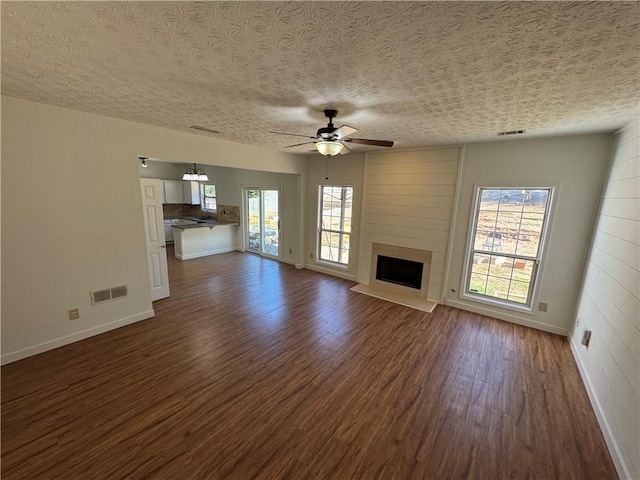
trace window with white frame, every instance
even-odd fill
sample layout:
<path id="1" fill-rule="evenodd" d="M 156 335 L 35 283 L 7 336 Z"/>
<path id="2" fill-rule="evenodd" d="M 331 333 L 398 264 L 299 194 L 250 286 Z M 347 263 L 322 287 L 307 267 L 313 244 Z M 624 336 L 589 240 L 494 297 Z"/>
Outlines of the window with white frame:
<path id="1" fill-rule="evenodd" d="M 216 190 L 216 186 L 213 184 L 201 184 L 201 203 L 203 209 L 212 212 L 217 212 Z"/>
<path id="2" fill-rule="evenodd" d="M 349 261 L 349 253 L 351 233 L 351 225 L 353 202 L 353 186 L 320 186 L 319 199 L 319 238 L 318 259 L 346 266 Z"/>
<path id="3" fill-rule="evenodd" d="M 553 191 L 553 188 L 519 189 L 478 188 L 468 260 L 465 294 L 530 307 L 542 252 Z"/>

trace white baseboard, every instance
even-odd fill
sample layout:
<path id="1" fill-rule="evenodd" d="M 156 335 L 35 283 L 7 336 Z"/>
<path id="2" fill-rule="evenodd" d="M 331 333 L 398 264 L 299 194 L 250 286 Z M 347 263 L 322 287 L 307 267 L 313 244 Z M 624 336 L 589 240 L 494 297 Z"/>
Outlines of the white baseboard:
<path id="1" fill-rule="evenodd" d="M 131 316 L 110 322 L 48 341 L 10 353 L 4 354 L 0 357 L 0 363 L 3 365 L 10 363 L 41 353 L 103 333 L 153 317 L 155 314 L 154 310 L 148 310 Z"/>
<path id="2" fill-rule="evenodd" d="M 445 299 L 444 304 L 450 306 L 499 319 L 549 332 L 552 333 L 564 336 L 568 336 L 568 329 L 560 327 L 533 320 L 524 319 L 508 313 L 498 312 L 492 309 L 470 304 L 453 299 Z"/>
<path id="3" fill-rule="evenodd" d="M 578 352 L 581 346 L 575 344 L 574 340 L 570 335 L 569 340 L 572 353 L 577 365 L 587 392 L 596 416 L 598 422 L 619 477 L 626 480 L 632 480 L 636 477 L 632 477 L 631 470 L 626 464 L 606 418 L 581 358 Z"/>
<path id="4" fill-rule="evenodd" d="M 282 262 L 293 266 L 297 269 L 301 269 L 305 267 L 301 264 L 296 262 L 295 260 L 285 259 L 284 258 L 279 260 Z"/>
<path id="5" fill-rule="evenodd" d="M 207 256 L 235 251 L 236 251 L 236 247 L 227 247 L 219 249 L 213 250 L 198 253 L 187 255 L 180 255 L 176 253 L 175 257 L 181 260 L 185 260 L 197 258 Z"/>
<path id="6" fill-rule="evenodd" d="M 311 270 L 340 278 L 346 279 L 347 280 L 356 281 L 356 276 L 347 272 L 344 272 L 321 266 L 317 264 L 312 264 L 308 263 L 304 265 L 304 268 Z"/>

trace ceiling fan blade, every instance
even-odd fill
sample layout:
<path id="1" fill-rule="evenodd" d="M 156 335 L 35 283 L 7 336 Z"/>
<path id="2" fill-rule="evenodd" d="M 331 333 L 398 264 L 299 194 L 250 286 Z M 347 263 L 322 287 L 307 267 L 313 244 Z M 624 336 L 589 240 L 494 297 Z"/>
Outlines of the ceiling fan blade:
<path id="1" fill-rule="evenodd" d="M 351 151 L 343 142 L 343 146 L 340 152 L 338 153 L 342 154 L 346 154 L 351 153 Z"/>
<path id="2" fill-rule="evenodd" d="M 334 130 L 333 135 L 337 135 L 336 136 L 337 139 L 341 139 L 358 131 L 358 129 L 351 127 L 347 125 L 344 125 Z"/>
<path id="3" fill-rule="evenodd" d="M 299 144 L 289 145 L 282 148 L 288 148 L 300 146 L 314 143 L 316 142 L 304 142 Z"/>
<path id="4" fill-rule="evenodd" d="M 342 142 L 350 142 L 356 144 L 370 145 L 374 146 L 387 147 L 392 147 L 394 143 L 393 141 L 379 140 L 362 139 L 354 138 L 347 139 L 343 139 Z"/>
<path id="5" fill-rule="evenodd" d="M 294 134 L 282 132 L 268 131 L 268 133 L 279 134 L 293 136 L 297 136 L 311 139 L 315 139 L 317 137 L 311 136 L 298 134 Z"/>

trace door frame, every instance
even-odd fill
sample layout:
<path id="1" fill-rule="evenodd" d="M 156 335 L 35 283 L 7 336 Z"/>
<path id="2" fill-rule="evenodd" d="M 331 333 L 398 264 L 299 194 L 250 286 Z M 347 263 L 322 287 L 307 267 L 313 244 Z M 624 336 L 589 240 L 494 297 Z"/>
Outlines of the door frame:
<path id="1" fill-rule="evenodd" d="M 242 243 L 242 251 L 262 256 L 266 258 L 270 258 L 280 260 L 283 254 L 282 237 L 283 228 L 282 213 L 283 206 L 282 205 L 283 189 L 282 185 L 267 185 L 241 184 L 241 221 Z M 261 251 L 257 252 L 247 249 L 248 239 L 249 234 L 248 229 L 248 213 L 247 190 L 274 190 L 278 192 L 278 241 L 279 243 L 277 255 L 268 254 Z M 262 209 L 262 200 L 261 202 L 261 211 Z"/>

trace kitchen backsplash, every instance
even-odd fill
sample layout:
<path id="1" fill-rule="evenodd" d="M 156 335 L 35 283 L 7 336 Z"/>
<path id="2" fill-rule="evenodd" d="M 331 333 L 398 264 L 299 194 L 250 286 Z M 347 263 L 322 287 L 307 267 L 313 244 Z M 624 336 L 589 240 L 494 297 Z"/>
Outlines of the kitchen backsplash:
<path id="1" fill-rule="evenodd" d="M 198 217 L 206 215 L 201 209 L 200 205 L 178 204 L 163 204 L 163 214 L 164 218 L 175 218 L 189 216 L 193 216 Z"/>
<path id="2" fill-rule="evenodd" d="M 224 221 L 234 223 L 240 223 L 240 208 L 237 206 L 221 205 L 217 205 L 217 220 Z"/>
<path id="3" fill-rule="evenodd" d="M 202 210 L 199 205 L 177 204 L 163 204 L 163 214 L 164 218 L 194 217 L 215 218 L 218 220 L 234 223 L 240 223 L 240 209 L 238 206 L 222 205 L 217 205 L 217 214 L 212 214 Z"/>

